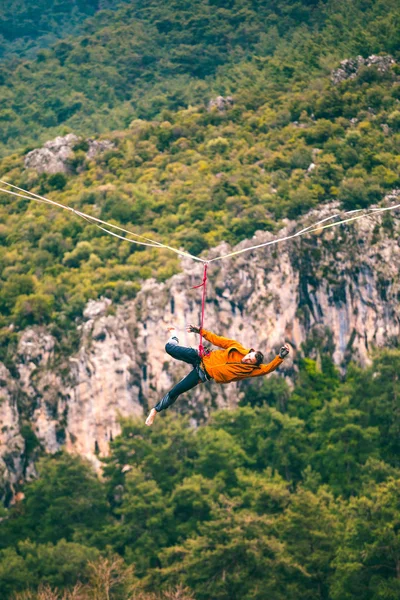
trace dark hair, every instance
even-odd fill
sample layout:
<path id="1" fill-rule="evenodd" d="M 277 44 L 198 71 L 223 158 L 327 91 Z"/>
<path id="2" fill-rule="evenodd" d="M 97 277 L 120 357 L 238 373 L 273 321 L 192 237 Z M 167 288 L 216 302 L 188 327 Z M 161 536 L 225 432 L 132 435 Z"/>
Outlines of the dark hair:
<path id="1" fill-rule="evenodd" d="M 264 356 L 262 352 L 260 351 L 256 351 L 255 354 L 257 362 L 255 363 L 259 366 L 262 362 L 264 358 Z"/>

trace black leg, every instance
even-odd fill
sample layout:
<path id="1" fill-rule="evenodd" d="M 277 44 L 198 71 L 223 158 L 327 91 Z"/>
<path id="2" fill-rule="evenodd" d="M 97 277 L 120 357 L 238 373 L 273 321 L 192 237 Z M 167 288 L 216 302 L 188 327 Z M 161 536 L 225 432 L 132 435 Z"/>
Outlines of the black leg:
<path id="1" fill-rule="evenodd" d="M 164 410 L 170 406 L 175 402 L 179 395 L 193 388 L 201 382 L 201 381 L 195 368 L 192 371 L 170 390 L 160 401 L 155 407 L 157 412 Z"/>
<path id="2" fill-rule="evenodd" d="M 185 347 L 181 346 L 175 340 L 167 342 L 165 348 L 166 352 L 175 359 L 183 361 L 194 366 L 198 365 L 200 361 L 198 351 L 193 348 Z"/>

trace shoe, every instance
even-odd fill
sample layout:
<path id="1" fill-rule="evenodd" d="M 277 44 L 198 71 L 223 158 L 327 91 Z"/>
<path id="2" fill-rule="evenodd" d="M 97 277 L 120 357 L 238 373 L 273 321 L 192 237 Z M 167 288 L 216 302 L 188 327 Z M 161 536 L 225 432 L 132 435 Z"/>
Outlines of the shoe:
<path id="1" fill-rule="evenodd" d="M 169 333 L 169 337 L 168 342 L 172 340 L 175 340 L 179 345 L 179 339 L 177 333 L 177 329 L 173 326 L 171 326 L 167 328 L 167 332 Z"/>

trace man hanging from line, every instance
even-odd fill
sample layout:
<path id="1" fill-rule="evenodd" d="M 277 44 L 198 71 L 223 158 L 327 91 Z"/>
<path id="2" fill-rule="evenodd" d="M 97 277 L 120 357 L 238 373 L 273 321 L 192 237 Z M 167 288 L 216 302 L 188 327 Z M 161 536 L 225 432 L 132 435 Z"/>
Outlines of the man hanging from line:
<path id="1" fill-rule="evenodd" d="M 165 348 L 167 353 L 172 357 L 192 365 L 192 371 L 187 375 L 166 394 L 150 412 L 146 420 L 146 425 L 151 426 L 157 413 L 169 407 L 175 402 L 179 395 L 206 381 L 212 380 L 222 384 L 253 377 L 265 375 L 275 370 L 289 353 L 288 343 L 281 347 L 278 355 L 269 364 L 262 364 L 264 356 L 260 351 L 243 347 L 240 342 L 213 334 L 209 331 L 202 329 L 201 334 L 210 343 L 223 349 L 208 352 L 201 358 L 198 351 L 193 348 L 180 346 L 175 327 L 168 328 L 170 336 Z M 189 324 L 188 332 L 200 333 L 200 328 Z"/>

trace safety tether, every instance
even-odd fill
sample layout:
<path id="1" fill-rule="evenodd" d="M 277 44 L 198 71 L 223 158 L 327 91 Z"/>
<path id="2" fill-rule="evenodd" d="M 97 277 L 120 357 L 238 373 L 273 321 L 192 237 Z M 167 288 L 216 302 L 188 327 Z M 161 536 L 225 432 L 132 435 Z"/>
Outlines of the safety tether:
<path id="1" fill-rule="evenodd" d="M 205 304 L 206 296 L 207 274 L 208 262 L 204 262 L 203 277 L 202 283 L 196 286 L 192 287 L 192 289 L 197 289 L 201 287 L 203 288 L 202 294 L 201 313 L 200 333 L 199 350 L 199 356 L 202 358 L 205 354 L 205 350 L 202 342 L 203 338 L 202 333 L 204 322 Z"/>

